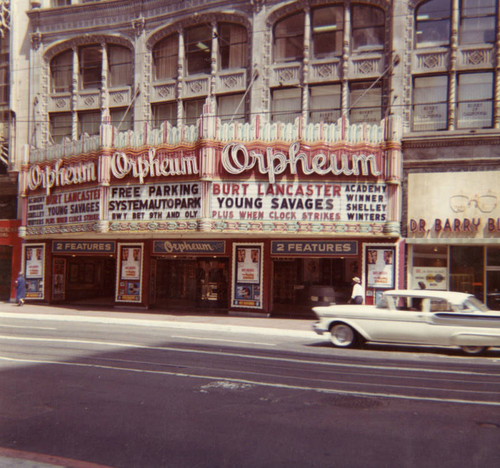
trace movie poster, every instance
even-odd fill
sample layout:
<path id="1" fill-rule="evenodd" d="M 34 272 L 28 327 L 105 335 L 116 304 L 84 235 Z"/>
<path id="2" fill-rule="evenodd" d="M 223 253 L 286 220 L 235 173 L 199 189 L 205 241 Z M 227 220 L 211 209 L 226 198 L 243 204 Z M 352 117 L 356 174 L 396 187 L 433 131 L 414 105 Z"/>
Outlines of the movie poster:
<path id="1" fill-rule="evenodd" d="M 262 308 L 262 270 L 263 266 L 262 257 L 262 252 L 263 248 L 262 244 L 235 244 L 233 247 L 234 276 L 233 287 L 233 295 L 232 306 L 236 307 L 255 308 Z"/>
<path id="2" fill-rule="evenodd" d="M 32 244 L 27 244 L 24 248 L 24 270 L 26 282 L 26 299 L 43 299 L 44 297 L 43 283 L 45 254 L 45 244 L 40 244 L 36 245 Z"/>
<path id="3" fill-rule="evenodd" d="M 367 275 L 367 287 L 372 288 L 382 288 L 389 289 L 394 288 L 394 265 L 395 249 L 392 247 L 368 247 L 366 251 Z"/>
<path id="4" fill-rule="evenodd" d="M 118 266 L 116 301 L 119 302 L 141 302 L 142 298 L 141 294 L 142 288 L 141 280 L 142 274 L 143 248 L 143 244 L 119 244 L 118 253 L 118 257 L 119 261 Z"/>

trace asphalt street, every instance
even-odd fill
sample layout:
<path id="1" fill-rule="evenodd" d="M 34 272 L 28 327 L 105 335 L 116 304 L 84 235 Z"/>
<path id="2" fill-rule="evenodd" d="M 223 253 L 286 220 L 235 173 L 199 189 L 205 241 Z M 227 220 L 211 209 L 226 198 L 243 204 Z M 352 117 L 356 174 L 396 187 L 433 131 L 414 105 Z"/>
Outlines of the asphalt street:
<path id="1" fill-rule="evenodd" d="M 62 466 L 88 468 L 92 467 L 263 466 L 391 466 L 496 466 L 500 461 L 500 353 L 495 349 L 485 357 L 465 357 L 457 350 L 379 346 L 348 350 L 331 348 L 327 337 L 320 337 L 311 330 L 313 320 L 278 319 L 260 317 L 186 314 L 181 311 L 105 310 L 27 304 L 21 307 L 6 303 L 0 305 L 0 440 L 0 466 L 25 467 Z"/>

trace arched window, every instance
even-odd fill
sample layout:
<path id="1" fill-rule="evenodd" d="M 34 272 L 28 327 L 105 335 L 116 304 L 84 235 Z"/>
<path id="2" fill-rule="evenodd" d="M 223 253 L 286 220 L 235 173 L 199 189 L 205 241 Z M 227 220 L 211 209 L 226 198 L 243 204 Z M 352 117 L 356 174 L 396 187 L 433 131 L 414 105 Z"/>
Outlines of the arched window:
<path id="1" fill-rule="evenodd" d="M 219 69 L 223 69 L 242 68 L 246 66 L 247 56 L 247 35 L 246 30 L 243 26 L 227 23 L 220 23 L 218 26 L 219 63 Z"/>
<path id="2" fill-rule="evenodd" d="M 71 49 L 60 53 L 53 58 L 50 64 L 51 86 L 52 93 L 66 92 L 70 92 L 71 90 L 73 67 L 73 52 Z"/>
<path id="3" fill-rule="evenodd" d="M 304 44 L 304 12 L 299 12 L 280 21 L 275 25 L 273 43 L 274 61 L 278 62 L 297 61 L 302 60 Z"/>
<path id="4" fill-rule="evenodd" d="M 312 18 L 311 22 L 312 32 L 312 49 L 314 58 L 322 58 L 334 56 L 339 56 L 342 54 L 344 25 L 344 10 L 342 6 L 329 6 L 327 7 L 317 8 L 312 11 Z"/>
<path id="5" fill-rule="evenodd" d="M 451 0 L 431 0 L 421 5 L 417 10 L 416 17 L 415 42 L 417 46 L 428 46 L 445 45 L 449 44 L 450 40 L 451 4 Z"/>
<path id="6" fill-rule="evenodd" d="M 371 49 L 378 46 L 382 47 L 384 45 L 385 33 L 385 19 L 383 11 L 378 8 L 366 5 L 353 5 L 352 10 L 352 50 L 359 50 L 364 48 Z"/>
<path id="7" fill-rule="evenodd" d="M 80 82 L 80 89 L 97 89 L 102 87 L 102 49 L 100 45 L 90 45 L 88 46 L 84 46 L 79 49 Z"/>
<path id="8" fill-rule="evenodd" d="M 185 33 L 185 44 L 186 58 L 187 72 L 189 75 L 202 73 L 207 74 L 211 72 L 212 31 L 211 26 L 207 24 L 203 24 L 187 29 Z"/>
<path id="9" fill-rule="evenodd" d="M 129 86 L 133 84 L 132 67 L 132 56 L 131 51 L 127 47 L 116 45 L 108 45 L 108 52 L 109 76 L 109 87 Z"/>
<path id="10" fill-rule="evenodd" d="M 177 78 L 178 66 L 178 34 L 173 34 L 163 39 L 156 44 L 153 49 L 153 58 L 154 76 L 156 80 L 169 79 Z"/>

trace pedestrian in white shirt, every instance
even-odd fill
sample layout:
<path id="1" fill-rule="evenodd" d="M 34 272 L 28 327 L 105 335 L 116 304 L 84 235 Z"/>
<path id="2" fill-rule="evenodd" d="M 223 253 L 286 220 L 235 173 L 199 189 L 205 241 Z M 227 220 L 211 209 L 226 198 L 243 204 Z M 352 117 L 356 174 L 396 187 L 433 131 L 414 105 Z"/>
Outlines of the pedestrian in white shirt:
<path id="1" fill-rule="evenodd" d="M 354 285 L 353 286 L 351 298 L 349 302 L 352 304 L 363 304 L 364 297 L 364 293 L 360 278 L 355 276 L 352 280 Z"/>

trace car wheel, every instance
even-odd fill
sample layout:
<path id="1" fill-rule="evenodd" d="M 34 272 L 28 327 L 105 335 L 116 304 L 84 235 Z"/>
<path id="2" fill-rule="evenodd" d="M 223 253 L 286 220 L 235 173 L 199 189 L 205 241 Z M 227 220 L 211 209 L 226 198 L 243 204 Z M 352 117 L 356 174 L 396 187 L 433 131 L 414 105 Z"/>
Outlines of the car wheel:
<path id="1" fill-rule="evenodd" d="M 471 355 L 477 355 L 483 353 L 487 348 L 483 346 L 462 346 L 461 348 L 464 353 Z"/>
<path id="2" fill-rule="evenodd" d="M 357 340 L 356 332 L 349 326 L 343 323 L 339 323 L 333 325 L 330 330 L 331 336 L 331 341 L 334 346 L 339 347 L 349 347 L 355 345 Z"/>

